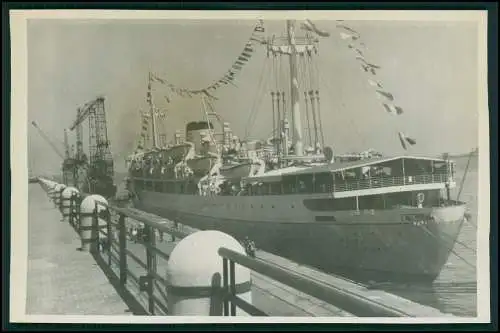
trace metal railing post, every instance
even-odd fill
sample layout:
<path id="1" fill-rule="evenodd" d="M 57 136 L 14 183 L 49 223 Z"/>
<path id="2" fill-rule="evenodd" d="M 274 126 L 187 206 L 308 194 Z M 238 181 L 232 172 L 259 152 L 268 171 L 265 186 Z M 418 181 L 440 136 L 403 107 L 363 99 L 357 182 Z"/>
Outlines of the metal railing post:
<path id="1" fill-rule="evenodd" d="M 76 199 L 75 216 L 74 222 L 77 232 L 80 233 L 81 215 L 81 205 L 82 201 L 83 201 L 81 196 L 80 196 Z"/>
<path id="2" fill-rule="evenodd" d="M 64 190 L 64 188 L 60 190 L 58 194 L 59 198 L 58 204 L 58 208 L 62 215 L 63 211 L 63 203 L 65 200 L 64 201 L 63 196 L 62 194 Z"/>
<path id="3" fill-rule="evenodd" d="M 112 237 L 113 239 L 111 220 L 111 213 L 109 209 L 108 208 L 106 212 L 107 226 L 107 242 L 108 262 L 108 266 L 110 266 L 111 268 L 112 262 Z"/>
<path id="4" fill-rule="evenodd" d="M 98 204 L 96 200 L 94 210 L 92 218 L 92 223 L 90 245 L 90 252 L 96 254 L 98 254 L 99 250 L 98 245 L 99 247 L 99 223 Z"/>
<path id="5" fill-rule="evenodd" d="M 229 316 L 229 310 L 228 291 L 228 259 L 224 258 L 223 259 L 223 315 L 225 316 Z"/>
<path id="6" fill-rule="evenodd" d="M 174 226 L 177 231 L 178 229 L 178 224 L 175 220 L 174 222 Z M 173 233 L 171 236 L 171 241 L 174 242 L 175 242 L 175 236 Z"/>
<path id="7" fill-rule="evenodd" d="M 125 286 L 127 282 L 127 259 L 126 250 L 127 246 L 126 245 L 127 241 L 126 234 L 126 230 L 125 215 L 120 214 L 119 221 L 119 248 L 120 278 L 120 282 L 121 286 Z"/>
<path id="8" fill-rule="evenodd" d="M 229 295 L 233 297 L 236 296 L 236 284 L 235 279 L 236 281 L 235 274 L 235 265 L 234 261 L 230 261 L 229 264 L 230 287 L 229 294 Z M 236 305 L 232 302 L 231 301 L 230 311 L 230 315 L 232 316 L 236 316 Z"/>
<path id="9" fill-rule="evenodd" d="M 72 193 L 69 202 L 69 217 L 68 215 L 69 222 L 71 226 L 74 226 L 74 215 L 75 197 L 76 197 L 75 193 Z"/>
<path id="10" fill-rule="evenodd" d="M 146 245 L 146 249 L 147 269 L 147 277 L 146 275 L 148 286 L 147 284 L 148 302 L 149 313 L 154 315 L 155 311 L 155 301 L 153 295 L 154 288 L 153 284 L 154 268 L 154 255 L 149 247 L 155 243 L 154 240 L 153 228 L 145 223 L 144 228 L 145 234 L 147 238 L 145 241 Z"/>

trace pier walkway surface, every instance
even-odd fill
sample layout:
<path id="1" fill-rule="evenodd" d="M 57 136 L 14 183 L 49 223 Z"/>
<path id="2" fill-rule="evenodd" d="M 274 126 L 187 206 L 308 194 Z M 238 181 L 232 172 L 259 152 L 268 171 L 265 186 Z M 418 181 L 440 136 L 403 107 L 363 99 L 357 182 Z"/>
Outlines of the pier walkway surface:
<path id="1" fill-rule="evenodd" d="M 110 282 L 91 254 L 79 250 L 81 243 L 78 235 L 68 222 L 61 222 L 61 215 L 39 184 L 29 184 L 28 248 L 28 270 L 27 283 L 26 314 L 55 315 L 132 315 L 123 299 Z"/>

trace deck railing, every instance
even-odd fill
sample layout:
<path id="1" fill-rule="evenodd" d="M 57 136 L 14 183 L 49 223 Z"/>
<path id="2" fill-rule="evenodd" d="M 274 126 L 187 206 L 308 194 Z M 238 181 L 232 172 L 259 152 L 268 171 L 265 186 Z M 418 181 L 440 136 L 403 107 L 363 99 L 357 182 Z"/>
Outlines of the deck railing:
<path id="1" fill-rule="evenodd" d="M 347 180 L 343 181 L 337 180 L 332 184 L 310 184 L 303 188 L 299 187 L 299 181 L 295 184 L 287 184 L 288 188 L 283 183 L 279 183 L 278 189 L 275 189 L 274 183 L 266 183 L 252 191 L 252 195 L 282 195 L 320 193 L 329 193 L 353 191 L 399 186 L 405 186 L 423 184 L 433 184 L 446 183 L 448 180 L 448 175 L 443 173 L 441 174 L 424 174 L 409 176 L 377 177 L 373 177 L 357 180 Z M 194 183 L 190 183 L 186 180 L 155 178 L 133 178 L 133 181 L 142 182 L 141 189 L 149 191 L 168 193 L 178 193 L 191 194 L 198 193 L 197 185 Z M 181 191 L 175 187 L 174 183 L 184 184 Z M 172 183 L 172 186 L 165 186 L 167 183 Z"/>
<path id="2" fill-rule="evenodd" d="M 363 190 L 396 186 L 401 186 L 422 184 L 445 183 L 448 179 L 446 174 L 422 174 L 420 175 L 392 177 L 374 177 L 356 181 L 335 182 L 333 189 L 334 192 L 339 192 Z"/>
<path id="3" fill-rule="evenodd" d="M 165 250 L 164 242 L 158 243 L 158 231 L 170 235 L 173 241 L 184 238 L 191 233 L 169 226 L 171 222 L 159 217 L 132 209 L 96 202 L 92 218 L 93 244 L 90 248 L 93 254 L 101 257 L 116 274 L 121 288 L 127 289 L 131 287 L 130 278 L 135 282 L 134 287 L 147 296 L 146 313 L 150 315 L 168 315 L 167 296 L 166 291 L 168 282 L 161 274 L 167 270 L 164 264 L 160 272 L 158 263 L 161 259 L 166 264 L 174 244 L 170 243 L 170 251 Z M 356 316 L 381 317 L 409 316 L 408 314 L 375 301 L 354 294 L 344 290 L 295 273 L 262 260 L 221 247 L 218 252 L 222 259 L 222 268 L 223 284 L 215 299 L 222 295 L 222 313 L 215 315 L 228 316 L 235 316 L 237 307 L 253 316 L 267 316 L 266 313 L 236 295 L 235 265 L 240 265 L 334 306 Z M 85 195 L 72 196 L 70 200 L 70 211 L 69 222 L 78 232 L 80 228 L 79 206 Z M 130 222 L 143 224 L 143 231 L 136 240 L 132 238 L 127 226 Z"/>

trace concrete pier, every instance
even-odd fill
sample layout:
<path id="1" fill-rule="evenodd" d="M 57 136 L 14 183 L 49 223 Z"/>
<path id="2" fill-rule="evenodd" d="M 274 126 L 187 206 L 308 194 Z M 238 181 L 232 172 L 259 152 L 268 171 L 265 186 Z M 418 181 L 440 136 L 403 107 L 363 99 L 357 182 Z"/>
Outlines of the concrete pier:
<path id="1" fill-rule="evenodd" d="M 28 265 L 26 314 L 31 315 L 37 314 L 42 315 L 131 315 L 127 305 L 114 288 L 91 254 L 77 250 L 81 246 L 79 236 L 68 223 L 61 223 L 61 214 L 54 206 L 47 195 L 38 184 L 30 184 L 29 189 L 28 239 Z"/>

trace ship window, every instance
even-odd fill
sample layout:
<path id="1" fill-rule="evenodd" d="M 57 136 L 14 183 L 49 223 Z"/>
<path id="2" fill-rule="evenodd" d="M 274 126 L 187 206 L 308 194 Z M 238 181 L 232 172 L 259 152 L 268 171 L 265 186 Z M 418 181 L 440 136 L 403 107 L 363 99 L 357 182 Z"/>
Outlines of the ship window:
<path id="1" fill-rule="evenodd" d="M 155 191 L 158 192 L 162 192 L 162 182 L 160 181 L 155 181 L 154 186 L 155 184 Z"/>
<path id="2" fill-rule="evenodd" d="M 284 193 L 287 194 L 292 194 L 296 193 L 297 189 L 297 177 L 295 176 L 284 176 L 283 179 L 283 183 Z"/>
<path id="3" fill-rule="evenodd" d="M 384 199 L 382 195 L 371 195 L 369 196 L 363 196 L 359 197 L 359 207 L 361 210 L 376 209 L 384 209 L 385 207 L 385 203 Z"/>
<path id="4" fill-rule="evenodd" d="M 176 188 L 177 184 L 174 182 L 170 182 L 169 185 L 169 192 L 172 193 L 176 193 Z"/>
<path id="5" fill-rule="evenodd" d="M 271 183 L 270 184 L 270 194 L 272 194 L 276 195 L 281 194 L 281 183 L 275 182 Z"/>
<path id="6" fill-rule="evenodd" d="M 264 195 L 268 194 L 268 188 L 267 184 L 260 183 L 258 187 L 258 194 L 260 195 Z"/>
<path id="7" fill-rule="evenodd" d="M 336 221 L 336 220 L 334 216 L 316 216 L 315 219 L 315 221 L 320 222 L 329 222 Z"/>
<path id="8" fill-rule="evenodd" d="M 314 191 L 318 193 L 326 193 L 332 188 L 333 184 L 333 175 L 330 173 L 318 173 L 314 175 L 314 181 L 313 188 L 314 186 Z"/>
<path id="9" fill-rule="evenodd" d="M 298 178 L 298 192 L 301 193 L 313 193 L 314 182 L 314 178 L 313 174 L 307 174 L 305 175 L 299 175 Z"/>
<path id="10" fill-rule="evenodd" d="M 253 195 L 253 196 L 258 194 L 257 191 L 258 188 L 257 185 L 251 185 L 251 195 Z"/>

